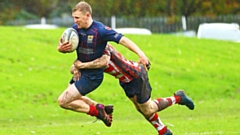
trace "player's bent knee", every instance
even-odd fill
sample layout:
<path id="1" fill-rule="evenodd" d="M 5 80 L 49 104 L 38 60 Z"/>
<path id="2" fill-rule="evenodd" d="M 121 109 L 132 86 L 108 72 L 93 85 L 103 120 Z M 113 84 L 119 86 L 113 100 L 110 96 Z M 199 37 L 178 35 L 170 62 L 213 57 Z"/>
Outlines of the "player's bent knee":
<path id="1" fill-rule="evenodd" d="M 146 117 L 152 116 L 153 113 L 155 113 L 153 109 L 151 107 L 147 106 L 141 106 L 140 109 L 143 115 Z"/>
<path id="2" fill-rule="evenodd" d="M 66 108 L 66 102 L 62 97 L 61 95 L 58 99 L 58 103 L 60 107 L 65 108 Z"/>
<path id="3" fill-rule="evenodd" d="M 148 110 L 141 110 L 142 114 L 146 117 L 147 117 L 147 118 L 153 114 L 153 112 Z"/>
<path id="4" fill-rule="evenodd" d="M 58 102 L 59 106 L 65 109 L 69 109 L 70 107 L 70 103 L 75 100 L 81 98 L 81 94 L 79 92 L 76 88 L 75 85 L 72 85 L 68 87 L 58 98 Z"/>

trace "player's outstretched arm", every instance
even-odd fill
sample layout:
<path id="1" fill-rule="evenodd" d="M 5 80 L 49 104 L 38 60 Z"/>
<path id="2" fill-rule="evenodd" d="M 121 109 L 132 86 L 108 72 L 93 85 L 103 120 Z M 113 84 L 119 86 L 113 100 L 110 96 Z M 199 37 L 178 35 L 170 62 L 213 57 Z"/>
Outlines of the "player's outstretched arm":
<path id="1" fill-rule="evenodd" d="M 89 62 L 82 62 L 78 60 L 77 59 L 74 63 L 74 66 L 79 69 L 88 69 L 99 68 L 103 68 L 107 67 L 108 64 L 110 60 L 110 56 L 106 55 L 101 55 L 103 56 L 99 58 Z"/>
<path id="2" fill-rule="evenodd" d="M 132 41 L 126 37 L 122 37 L 119 42 L 119 43 L 123 45 L 135 53 L 139 56 L 139 61 L 138 61 L 139 63 L 144 65 L 145 67 L 150 64 L 149 60 L 141 49 Z"/>

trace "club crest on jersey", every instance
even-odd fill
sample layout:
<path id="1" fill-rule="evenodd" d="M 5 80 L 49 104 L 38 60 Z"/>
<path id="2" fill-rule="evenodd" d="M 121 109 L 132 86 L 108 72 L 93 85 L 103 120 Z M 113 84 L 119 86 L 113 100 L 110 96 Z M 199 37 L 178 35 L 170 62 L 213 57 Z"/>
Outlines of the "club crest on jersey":
<path id="1" fill-rule="evenodd" d="M 87 39 L 87 43 L 93 43 L 93 40 L 94 36 L 92 35 L 88 35 Z"/>

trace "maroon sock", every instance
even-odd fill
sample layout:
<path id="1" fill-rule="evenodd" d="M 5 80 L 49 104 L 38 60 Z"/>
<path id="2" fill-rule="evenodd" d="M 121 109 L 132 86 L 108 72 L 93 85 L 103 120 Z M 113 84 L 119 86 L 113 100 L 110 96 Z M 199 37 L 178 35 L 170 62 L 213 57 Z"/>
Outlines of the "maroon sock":
<path id="1" fill-rule="evenodd" d="M 86 114 L 93 116 L 98 116 L 98 109 L 97 111 L 96 106 L 89 105 L 90 108 L 88 113 Z"/>
<path id="2" fill-rule="evenodd" d="M 167 129 L 166 127 L 162 122 L 159 117 L 157 113 L 154 113 L 152 116 L 147 119 L 155 128 L 158 132 L 159 134 L 160 135 L 164 135 L 162 134 L 166 133 Z"/>
<path id="3" fill-rule="evenodd" d="M 174 95 L 175 100 L 176 98 L 176 103 L 180 103 L 181 99 L 181 97 L 179 96 Z"/>
<path id="4" fill-rule="evenodd" d="M 161 111 L 172 105 L 172 101 L 171 98 L 158 98 L 153 101 L 157 104 L 158 108 L 158 111 Z"/>
<path id="5" fill-rule="evenodd" d="M 167 131 L 167 127 L 165 126 L 164 128 L 158 131 L 159 135 L 162 135 L 166 133 Z"/>

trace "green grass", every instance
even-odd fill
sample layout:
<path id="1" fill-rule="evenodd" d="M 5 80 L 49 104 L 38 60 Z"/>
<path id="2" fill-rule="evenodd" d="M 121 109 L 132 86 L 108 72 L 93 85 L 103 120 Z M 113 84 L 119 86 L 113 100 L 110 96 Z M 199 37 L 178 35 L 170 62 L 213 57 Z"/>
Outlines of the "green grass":
<path id="1" fill-rule="evenodd" d="M 75 134 L 86 135 L 145 135 L 156 134 L 155 129 L 136 111 L 131 103 L 125 96 L 117 80 L 108 75 L 105 75 L 104 81 L 99 88 L 88 96 L 97 101 L 106 104 L 114 104 L 114 121 L 111 128 L 105 127 L 101 121 L 93 122 L 95 119 L 85 114 L 81 114 L 65 110 L 60 108 L 57 103 L 57 98 L 66 87 L 71 76 L 69 73 L 69 68 L 76 56 L 75 53 L 67 54 L 62 54 L 57 51 L 58 40 L 64 28 L 52 30 L 40 30 L 28 29 L 21 27 L 0 27 L 0 61 L 1 65 L 0 70 L 0 81 L 1 85 L 0 92 L 0 135 L 29 135 L 33 134 L 44 135 L 71 135 Z M 153 88 L 152 98 L 171 96 L 177 89 L 185 89 L 186 93 L 195 101 L 196 107 L 194 111 L 189 110 L 183 106 L 175 105 L 159 113 L 159 115 L 164 123 L 173 131 L 174 135 L 201 135 L 240 134 L 239 124 L 240 120 L 239 114 L 240 110 L 240 78 L 239 74 L 240 64 L 240 50 L 239 43 L 182 37 L 167 35 L 154 35 L 150 36 L 138 35 L 126 35 L 139 45 L 149 58 L 152 64 L 149 74 L 151 84 Z M 121 53 L 129 59 L 139 60 L 134 54 L 122 46 L 112 43 Z"/>

